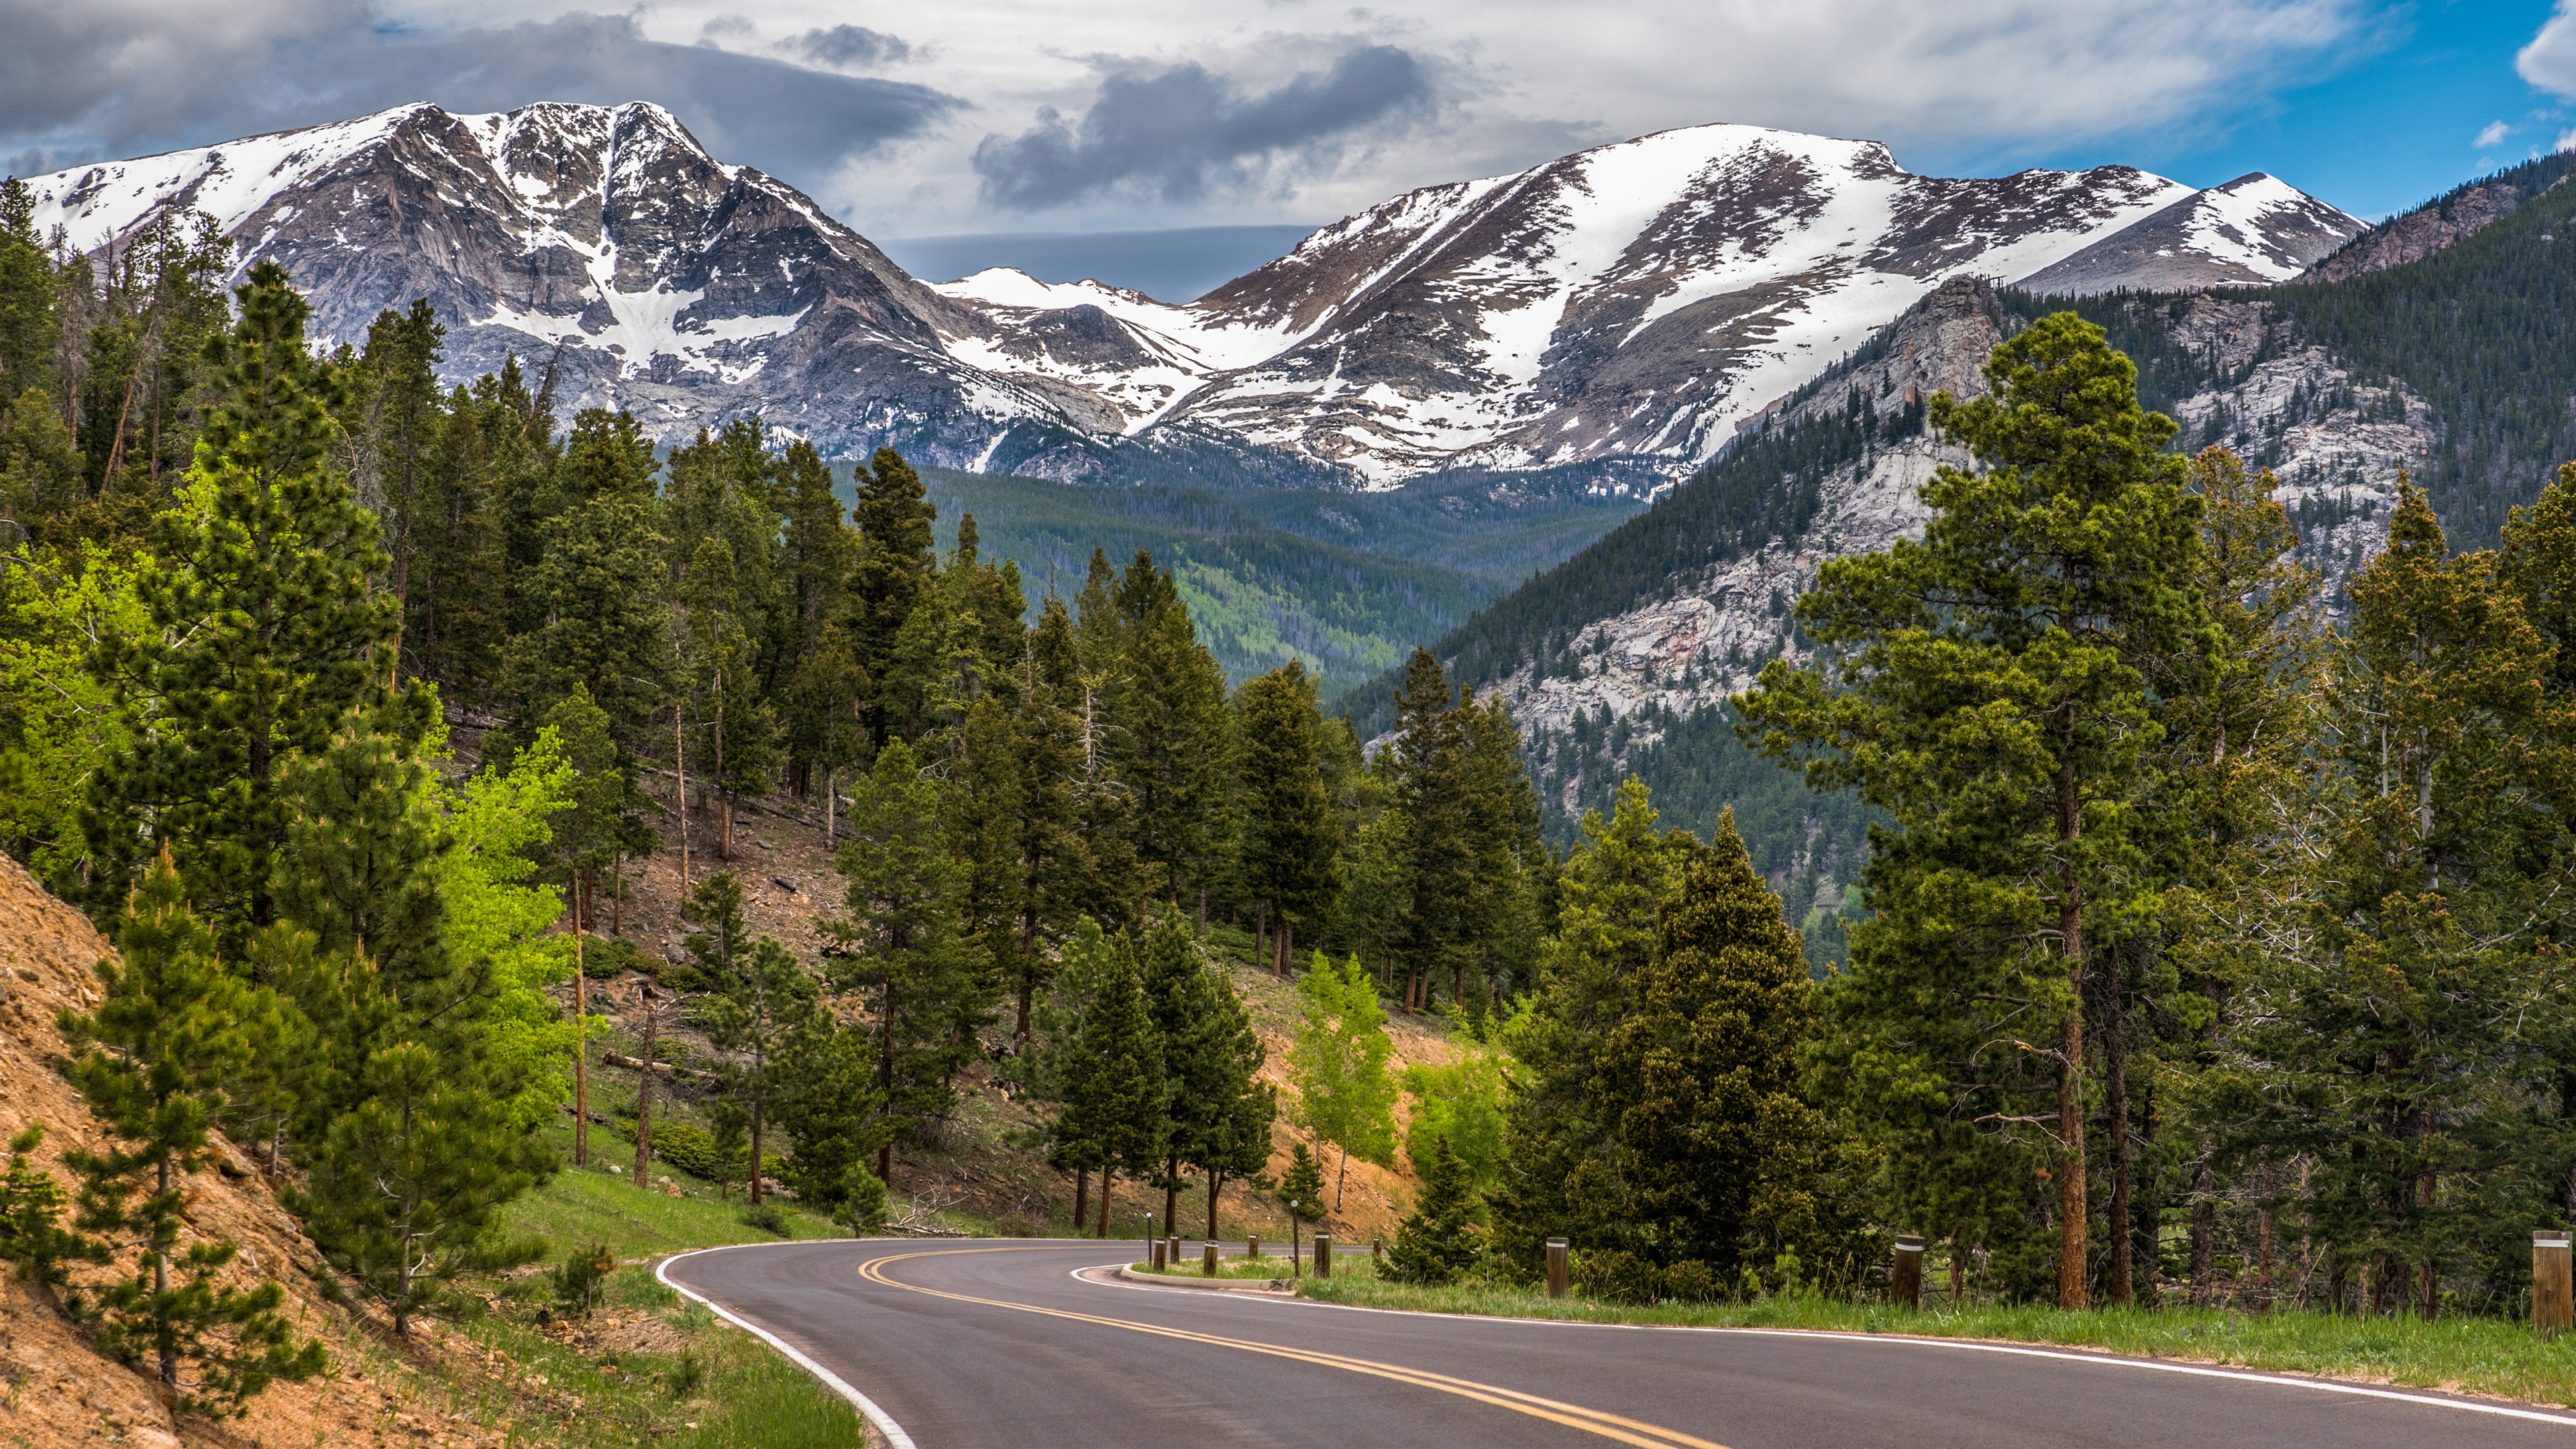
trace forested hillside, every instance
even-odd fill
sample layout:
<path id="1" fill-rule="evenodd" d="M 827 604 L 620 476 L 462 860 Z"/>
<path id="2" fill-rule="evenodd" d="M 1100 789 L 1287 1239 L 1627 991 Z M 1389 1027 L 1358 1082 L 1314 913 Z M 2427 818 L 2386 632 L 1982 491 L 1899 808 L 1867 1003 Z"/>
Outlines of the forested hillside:
<path id="1" fill-rule="evenodd" d="M 1378 494 L 1150 484 L 1105 488 L 934 468 L 922 470 L 927 493 L 940 512 L 942 543 L 953 545 L 957 520 L 972 513 L 985 552 L 1016 561 L 1033 591 L 1081 575 L 1095 551 L 1123 560 L 1143 549 L 1168 564 L 1204 640 L 1232 679 L 1239 681 L 1298 658 L 1330 699 L 1398 663 L 1418 640 L 1438 637 L 1530 575 L 1560 560 L 1641 506 L 1647 480 L 1622 485 L 1613 470 L 1587 465 L 1543 475 L 1441 475 Z M 848 498 L 850 466 L 835 465 Z"/>

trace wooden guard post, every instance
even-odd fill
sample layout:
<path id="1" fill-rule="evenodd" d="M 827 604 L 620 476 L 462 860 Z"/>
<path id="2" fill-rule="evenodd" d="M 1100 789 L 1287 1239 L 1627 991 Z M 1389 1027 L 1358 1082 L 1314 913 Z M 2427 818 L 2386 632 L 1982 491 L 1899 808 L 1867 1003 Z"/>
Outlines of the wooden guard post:
<path id="1" fill-rule="evenodd" d="M 2570 1232 L 2564 1229 L 2533 1232 L 2533 1314 L 2535 1331 L 2546 1340 L 2576 1327 L 2576 1285 L 2571 1285 Z"/>
<path id="2" fill-rule="evenodd" d="M 1151 1252 L 1151 1268 L 1157 1272 L 1165 1271 L 1168 1263 L 1168 1241 L 1157 1237 L 1152 1243 Z"/>
<path id="3" fill-rule="evenodd" d="M 1211 1241 L 1205 1245 L 1203 1256 L 1203 1276 L 1213 1279 L 1219 1276 L 1219 1249 L 1217 1244 Z"/>
<path id="4" fill-rule="evenodd" d="M 1890 1303 L 1915 1310 L 1921 1306 L 1924 1241 L 1920 1236 L 1900 1235 L 1895 1239 L 1890 1289 Z"/>
<path id="5" fill-rule="evenodd" d="M 1312 1238 L 1316 1277 L 1320 1279 L 1331 1277 L 1332 1238 L 1329 1234 L 1319 1233 Z"/>
<path id="6" fill-rule="evenodd" d="M 1257 1234 L 1247 1236 L 1247 1257 L 1256 1260 L 1261 1257 L 1261 1241 Z"/>
<path id="7" fill-rule="evenodd" d="M 1563 1238 L 1551 1238 L 1546 1241 L 1546 1271 L 1547 1295 L 1552 1298 L 1565 1298 L 1570 1291 L 1569 1242 Z"/>

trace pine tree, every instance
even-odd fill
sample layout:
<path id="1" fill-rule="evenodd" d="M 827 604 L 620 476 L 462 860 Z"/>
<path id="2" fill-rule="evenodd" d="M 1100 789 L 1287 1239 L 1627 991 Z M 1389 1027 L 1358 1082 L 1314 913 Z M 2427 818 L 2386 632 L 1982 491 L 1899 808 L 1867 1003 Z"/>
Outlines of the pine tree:
<path id="1" fill-rule="evenodd" d="M 1082 691 L 1070 619 L 1060 598 L 1048 598 L 1029 645 L 1027 677 L 1013 721 L 1015 758 L 1019 767 L 1015 851 L 1019 874 L 1014 895 L 1018 913 L 1016 949 L 1004 959 L 1011 971 L 1016 999 L 1014 1039 L 1024 1053 L 1031 1037 L 1033 1003 L 1051 975 L 1047 948 L 1063 940 L 1077 918 L 1100 907 L 1091 869 L 1092 854 L 1081 826 L 1083 800 L 1090 790 L 1080 720 L 1071 703 Z"/>
<path id="2" fill-rule="evenodd" d="M 611 733 L 626 749 L 641 753 L 665 739 L 652 728 L 653 714 L 662 707 L 672 666 L 663 554 L 667 546 L 653 493 L 651 446 L 627 415 L 588 410 L 577 419 L 553 486 L 565 506 L 542 528 L 542 557 L 528 574 L 527 616 L 511 645 L 502 692 L 514 712 L 518 728 L 530 733 L 553 706 L 582 684 L 609 717 Z M 512 734 L 500 742 L 507 748 L 523 742 Z"/>
<path id="3" fill-rule="evenodd" d="M 178 1392 L 183 1361 L 196 1364 L 197 1390 L 180 1396 L 183 1407 L 222 1416 L 278 1379 L 302 1380 L 325 1368 L 324 1350 L 314 1341 L 299 1343 L 277 1311 L 283 1290 L 273 1282 L 245 1291 L 217 1281 L 239 1250 L 230 1240 L 202 1236 L 185 1246 L 187 1175 L 203 1166 L 213 1127 L 225 1104 L 222 1082 L 240 1070 L 251 1048 L 238 1023 L 261 995 L 219 964 L 213 934 L 185 905 L 180 871 L 166 850 L 136 888 L 118 932 L 120 958 L 98 964 L 105 997 L 92 1015 L 63 1014 L 58 1025 L 78 1053 L 65 1073 L 114 1144 L 100 1152 L 71 1151 L 63 1159 L 81 1178 L 76 1230 L 140 1249 L 133 1274 L 84 1294 L 77 1314 L 96 1319 L 100 1351 L 127 1362 L 149 1357 L 161 1385 Z"/>
<path id="4" fill-rule="evenodd" d="M 1322 1217 L 1322 1201 L 1325 1192 L 1321 1166 L 1316 1156 L 1302 1140 L 1292 1143 L 1290 1165 L 1280 1180 L 1279 1195 L 1295 1214 L 1310 1219 Z"/>
<path id="5" fill-rule="evenodd" d="M 1391 1165 L 1395 1139 L 1392 1111 L 1397 1089 L 1387 1067 L 1393 1048 L 1375 986 L 1354 957 L 1338 969 L 1319 951 L 1299 983 L 1299 1013 L 1288 1057 L 1288 1077 L 1296 1094 L 1295 1119 L 1320 1140 L 1338 1146 L 1342 1154 L 1333 1190 L 1333 1211 L 1338 1212 L 1350 1155 L 1383 1167 Z"/>
<path id="6" fill-rule="evenodd" d="M 1272 956 L 1275 970 L 1285 976 L 1293 957 L 1297 922 L 1319 931 L 1334 909 L 1340 892 L 1340 827 L 1324 782 L 1320 752 L 1321 721 L 1315 702 L 1315 687 L 1299 662 L 1294 662 L 1246 683 L 1238 693 L 1240 749 L 1236 768 L 1242 794 L 1241 871 L 1245 893 L 1277 915 L 1280 930 Z"/>
<path id="7" fill-rule="evenodd" d="M 1403 856 L 1393 861 L 1396 878 L 1380 888 L 1403 902 L 1393 946 L 1407 974 L 1402 1001 L 1407 1010 L 1428 1007 L 1432 983 L 1443 973 L 1461 981 L 1475 933 L 1475 839 L 1471 817 L 1472 785 L 1464 724 L 1439 661 L 1425 649 L 1416 648 L 1398 696 L 1399 729 L 1391 748 L 1396 794 L 1394 809 L 1403 819 Z"/>
<path id="8" fill-rule="evenodd" d="M 683 916 L 703 929 L 690 938 L 689 949 L 713 984 L 713 992 L 699 1012 L 711 1045 L 736 1057 L 718 1069 L 718 1087 L 746 1116 L 751 1152 L 750 1203 L 761 1203 L 765 1128 L 782 1085 L 778 1060 L 785 1040 L 817 1006 L 815 983 L 775 939 L 748 940 L 739 887 L 729 873 L 719 873 L 697 886 Z"/>
<path id="9" fill-rule="evenodd" d="M 431 491 L 431 480 L 447 420 L 437 376 L 445 332 L 428 300 L 416 299 L 407 314 L 384 310 L 370 327 L 366 346 L 354 366 L 353 386 L 365 394 L 364 419 L 359 439 L 361 476 L 373 476 L 373 502 L 383 521 L 382 532 L 390 557 L 389 587 L 396 608 L 408 616 L 409 584 L 418 550 L 416 527 Z"/>
<path id="10" fill-rule="evenodd" d="M 2136 806 L 2158 787 L 2153 749 L 2160 738 L 2141 663 L 2185 650 L 2207 627 L 2196 588 L 2200 504 L 2183 490 L 2188 461 L 2162 451 L 2176 425 L 2138 406 L 2135 367 L 2080 317 L 2059 313 L 2002 344 L 1985 367 L 1992 394 L 1965 404 L 1936 394 L 1929 415 L 1945 437 L 1968 446 L 1986 472 L 1944 467 L 1923 492 L 1933 514 L 1922 540 L 1828 563 L 1797 609 L 1798 626 L 1824 653 L 1805 668 L 1776 661 L 1738 705 L 1767 752 L 1805 767 L 1817 789 L 1853 788 L 1897 822 L 1877 838 L 1866 880 L 1876 917 L 1853 935 L 1851 974 L 1837 979 L 1840 1039 L 1854 1054 L 1838 1081 L 1888 1134 L 1909 1134 L 1922 1152 L 1945 1124 L 1992 1116 L 2043 1129 L 2026 1150 L 2057 1188 L 2057 1299 L 2071 1309 L 2089 1301 L 2086 1015 L 2096 956 L 2145 919 L 2164 884 L 2138 846 Z M 2054 1118 L 2029 1111 L 2025 1095 L 2035 1068 L 2056 1077 Z M 2056 1018 L 2057 1044 L 2044 1052 L 2005 1048 L 2032 1037 L 2034 1008 Z M 2057 952 L 2046 961 L 2026 946 L 2044 938 Z"/>
<path id="11" fill-rule="evenodd" d="M 32 1123 L 10 1139 L 8 1172 L 0 1181 L 0 1262 L 12 1264 L 21 1280 L 42 1291 L 52 1291 L 67 1282 L 69 1263 L 112 1261 L 108 1245 L 65 1226 L 62 1219 L 68 1201 L 59 1182 L 32 1159 L 47 1132 L 44 1123 Z"/>
<path id="12" fill-rule="evenodd" d="M 1445 1136 L 1434 1138 L 1432 1153 L 1423 1173 L 1423 1193 L 1413 1212 L 1404 1217 L 1387 1254 L 1387 1275 L 1396 1282 L 1433 1286 L 1451 1283 L 1474 1266 L 1481 1255 L 1483 1204 L 1478 1200 L 1467 1164 L 1451 1148 Z"/>
<path id="13" fill-rule="evenodd" d="M 1073 1060 L 1059 1078 L 1064 1102 L 1055 1130 L 1059 1137 L 1081 1145 L 1083 1156 L 1102 1170 L 1098 1236 L 1107 1237 L 1112 1183 L 1120 1172 L 1151 1179 L 1161 1174 L 1168 1128 L 1166 1109 L 1170 1085 L 1165 1074 L 1163 1050 L 1132 951 L 1122 949 L 1109 954 L 1083 1022 Z"/>
<path id="14" fill-rule="evenodd" d="M 385 661 L 373 656 L 390 644 L 397 620 L 369 582 L 385 565 L 374 522 L 325 462 L 336 431 L 329 409 L 341 386 L 337 372 L 309 355 L 302 332 L 307 308 L 280 267 L 262 262 L 239 291 L 241 320 L 210 349 L 219 401 L 205 420 L 195 505 L 163 515 L 156 550 L 159 564 L 141 580 L 152 628 L 141 635 L 102 639 L 92 668 L 129 700 L 151 702 L 150 727 L 101 764 L 82 819 L 92 863 L 82 895 L 98 920 L 111 919 L 142 860 L 167 845 L 193 902 L 232 954 L 275 918 L 275 860 L 290 823 L 287 762 L 324 748 L 352 710 L 382 696 Z"/>
<path id="15" fill-rule="evenodd" d="M 1620 1085 L 1602 1079 L 1595 1046 L 1636 1009 L 1636 989 L 1652 961 L 1660 911 L 1675 894 L 1683 862 L 1696 843 L 1684 832 L 1657 833 L 1658 818 L 1646 787 L 1632 778 L 1622 783 L 1611 820 L 1586 812 L 1582 839 L 1565 861 L 1560 929 L 1542 951 L 1539 991 L 1531 1009 L 1513 1022 L 1511 1046 L 1520 1068 L 1505 1104 L 1505 1151 L 1514 1168 L 1498 1198 L 1497 1249 L 1522 1272 L 1535 1271 L 1544 1239 L 1561 1235 L 1587 1249 L 1626 1248 L 1624 1237 L 1595 1235 L 1625 1220 L 1614 1212 L 1593 1212 L 1592 1203 L 1620 1200 L 1625 1189 L 1615 1160 L 1603 1149 L 1615 1141 L 1617 1111 L 1609 1097 Z"/>
<path id="16" fill-rule="evenodd" d="M 802 1201 L 825 1208 L 848 1220 L 855 1214 L 854 1231 L 872 1230 L 883 1207 L 886 1183 L 867 1164 L 890 1141 L 897 1125 L 889 1115 L 874 1056 L 872 1033 L 865 1026 L 844 1026 L 827 1009 L 807 1012 L 782 1039 L 777 1056 L 777 1091 L 773 1107 L 775 1121 L 792 1146 L 781 1175 Z"/>
<path id="17" fill-rule="evenodd" d="M 1222 671 L 1197 637 L 1171 574 L 1140 549 L 1114 595 L 1122 647 L 1108 680 L 1113 729 L 1108 738 L 1111 771 L 1129 795 L 1128 831 L 1146 887 L 1178 903 L 1185 892 L 1201 892 L 1222 876 L 1229 842 L 1225 837 L 1225 784 L 1232 752 L 1232 732 Z M 1086 663 L 1097 660 L 1085 642 Z"/>
<path id="18" fill-rule="evenodd" d="M 917 473 L 894 450 L 880 447 L 868 466 L 857 471 L 858 496 L 853 519 L 860 535 L 859 556 L 847 599 L 854 659 L 862 677 L 881 690 L 895 652 L 896 640 L 933 584 L 936 567 L 932 526 L 935 516 Z M 870 718 L 872 743 L 881 748 L 891 736 L 889 722 L 880 715 Z"/>
<path id="19" fill-rule="evenodd" d="M 879 1030 L 875 1062 L 880 1090 L 901 1135 L 918 1134 L 927 1120 L 948 1110 L 956 1073 L 974 1052 L 974 1026 L 982 1020 L 984 971 L 962 915 L 966 874 L 941 835 L 937 782 L 924 775 L 908 745 L 897 739 L 880 751 L 871 774 L 852 795 L 851 839 L 841 847 L 836 866 L 847 882 L 845 917 L 824 927 L 841 948 L 833 973 L 836 986 L 870 992 Z M 890 1177 L 892 1140 L 879 1148 L 876 1177 Z"/>

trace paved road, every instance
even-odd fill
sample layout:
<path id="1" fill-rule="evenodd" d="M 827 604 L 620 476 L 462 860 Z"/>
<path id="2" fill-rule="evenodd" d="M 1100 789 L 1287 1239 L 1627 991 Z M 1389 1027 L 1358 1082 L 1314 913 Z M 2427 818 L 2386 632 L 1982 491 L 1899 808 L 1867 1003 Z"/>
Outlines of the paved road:
<path id="1" fill-rule="evenodd" d="M 1219 1444 L 1341 1449 L 1357 1444 L 1453 1449 L 1604 1449 L 1613 1442 L 1649 1449 L 2071 1449 L 2075 1446 L 2245 1446 L 2442 1445 L 2467 1449 L 2576 1448 L 2576 1417 L 2486 1412 L 2459 1403 L 2325 1390 L 2300 1381 L 2033 1351 L 1996 1351 L 1899 1338 L 1590 1326 L 1362 1311 L 1291 1300 L 1086 1280 L 1078 1271 L 1134 1257 L 1135 1244 L 787 1242 L 687 1255 L 665 1266 L 667 1280 L 761 1329 L 873 1401 L 922 1449 L 1208 1449 Z"/>

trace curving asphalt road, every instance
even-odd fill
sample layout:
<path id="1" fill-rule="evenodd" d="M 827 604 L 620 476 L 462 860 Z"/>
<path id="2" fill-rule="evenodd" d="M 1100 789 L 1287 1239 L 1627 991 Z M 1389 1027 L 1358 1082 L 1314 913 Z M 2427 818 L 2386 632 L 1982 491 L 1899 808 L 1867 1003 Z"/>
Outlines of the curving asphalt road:
<path id="1" fill-rule="evenodd" d="M 2069 1449 L 2073 1446 L 2252 1446 L 2437 1445 L 2471 1449 L 2576 1448 L 2576 1416 L 2174 1364 L 1880 1336 L 1613 1327 L 1354 1310 L 1288 1299 L 1099 1281 L 1080 1272 L 1135 1257 L 1133 1242 L 775 1243 L 684 1255 L 663 1265 L 665 1281 L 762 1333 L 869 1409 L 890 1437 L 927 1449 L 1204 1449 L 1222 1444 L 1341 1449 L 1356 1443 L 1450 1449 L 1578 1449 L 1615 1442 L 1645 1449 Z"/>

